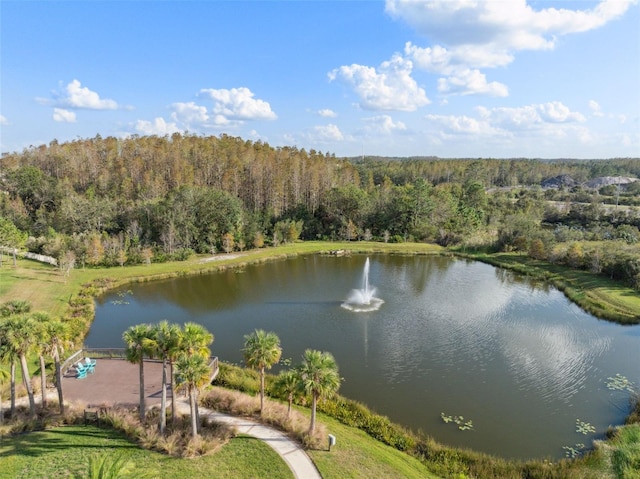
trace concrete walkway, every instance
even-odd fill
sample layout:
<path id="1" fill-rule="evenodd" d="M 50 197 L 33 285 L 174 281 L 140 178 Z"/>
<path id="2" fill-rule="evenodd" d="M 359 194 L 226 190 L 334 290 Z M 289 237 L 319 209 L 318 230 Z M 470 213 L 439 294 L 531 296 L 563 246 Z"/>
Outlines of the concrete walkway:
<path id="1" fill-rule="evenodd" d="M 97 359 L 96 371 L 83 379 L 76 379 L 73 370 L 62 379 L 65 401 L 80 403 L 88 407 L 113 406 L 135 407 L 139 406 L 139 366 L 120 359 Z M 254 421 L 217 412 L 199 406 L 200 416 L 208 416 L 211 420 L 232 426 L 239 433 L 251 436 L 263 441 L 275 450 L 289 466 L 297 479 L 320 479 L 321 476 L 312 461 L 301 447 L 282 432 Z M 154 361 L 145 361 L 145 401 L 147 409 L 159 405 L 161 396 L 161 363 Z M 179 414 L 190 414 L 190 408 L 186 399 L 180 398 L 177 402 Z M 168 390 L 168 402 L 172 392 Z M 40 396 L 36 396 L 37 402 Z"/>
<path id="2" fill-rule="evenodd" d="M 297 479 L 321 479 L 321 476 L 310 458 L 298 444 L 283 433 L 269 426 L 266 426 L 246 418 L 242 418 L 221 413 L 199 406 L 199 412 L 201 417 L 207 416 L 210 420 L 227 425 L 235 429 L 239 433 L 246 435 L 251 436 L 263 441 L 277 452 L 287 464 Z M 190 407 L 187 401 L 178 401 L 178 411 L 183 414 L 190 414 Z"/>

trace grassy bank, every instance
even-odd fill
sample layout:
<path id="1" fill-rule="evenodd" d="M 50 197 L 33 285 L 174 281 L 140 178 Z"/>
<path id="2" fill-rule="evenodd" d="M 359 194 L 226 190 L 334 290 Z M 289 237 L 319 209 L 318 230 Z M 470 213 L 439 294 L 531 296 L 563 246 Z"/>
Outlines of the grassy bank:
<path id="1" fill-rule="evenodd" d="M 640 470 L 640 402 L 636 402 L 634 410 L 628 419 L 626 426 L 612 429 L 608 436 L 610 440 L 597 442 L 593 450 L 575 459 L 565 459 L 557 461 L 539 460 L 518 461 L 505 459 L 474 451 L 443 446 L 424 434 L 413 432 L 368 409 L 364 404 L 339 396 L 321 401 L 318 406 L 323 427 L 338 438 L 338 446 L 348 453 L 343 456 L 314 451 L 309 452 L 325 477 L 387 477 L 388 470 L 377 464 L 377 460 L 392 464 L 392 458 L 382 459 L 390 447 L 405 456 L 406 464 L 401 461 L 396 465 L 396 476 L 392 472 L 389 477 L 413 477 L 410 472 L 397 473 L 403 467 L 414 467 L 417 460 L 429 473 L 422 477 L 439 477 L 463 479 L 475 478 L 490 479 L 569 479 L 636 478 L 631 472 Z M 259 386 L 258 372 L 221 362 L 221 368 L 216 383 L 223 385 L 226 390 L 232 389 L 256 396 Z M 244 399 L 240 406 L 226 406 L 226 401 L 217 401 L 227 412 L 243 415 L 257 415 L 258 401 L 254 398 L 254 408 L 247 407 Z M 385 475 L 372 474 L 359 476 L 348 468 L 350 464 L 368 471 L 385 471 Z M 267 375 L 267 390 L 272 391 L 271 386 L 276 376 Z M 297 409 L 308 415 L 308 410 L 300 407 Z M 377 447 L 381 447 L 379 454 L 371 452 Z M 227 394 L 213 391 L 209 394 L 223 395 Z M 202 401 L 207 404 L 207 396 Z"/>
<path id="2" fill-rule="evenodd" d="M 186 261 L 108 268 L 95 268 L 75 269 L 67 279 L 55 267 L 20 258 L 16 267 L 6 261 L 0 271 L 0 303 L 12 299 L 22 299 L 31 302 L 34 310 L 46 311 L 55 316 L 64 316 L 69 310 L 69 302 L 81 291 L 82 286 L 100 279 L 108 279 L 111 287 L 133 282 L 142 282 L 194 274 L 204 274 L 229 268 L 242 267 L 248 264 L 279 260 L 294 256 L 341 250 L 357 253 L 416 254 L 442 254 L 448 251 L 436 245 L 411 243 L 332 242 L 306 242 L 285 245 L 275 248 L 266 248 L 228 255 L 220 254 L 213 257 L 195 256 Z M 480 261 L 511 270 L 553 284 L 584 309 L 600 318 L 627 324 L 640 324 L 640 293 L 618 282 L 586 272 L 535 260 L 525 255 L 514 253 L 498 253 L 494 254 L 454 252 L 458 256 Z"/>
<path id="3" fill-rule="evenodd" d="M 389 244 L 369 242 L 305 242 L 280 246 L 276 248 L 264 248 L 226 255 L 220 254 L 214 257 L 194 256 L 186 261 L 107 268 L 96 268 L 74 269 L 67 279 L 57 268 L 30 260 L 19 259 L 15 268 L 12 263 L 5 262 L 0 270 L 0 303 L 13 299 L 30 301 L 34 311 L 46 311 L 55 316 L 64 316 L 69 308 L 69 301 L 81 291 L 82 285 L 101 279 L 109 279 L 112 287 L 132 282 L 142 282 L 194 274 L 202 274 L 219 271 L 231 267 L 242 267 L 248 264 L 279 260 L 294 256 L 341 250 L 357 253 L 422 254 L 437 254 L 445 250 L 436 245 L 403 243 L 399 244 Z"/>
<path id="4" fill-rule="evenodd" d="M 595 274 L 533 259 L 526 255 L 515 253 L 457 253 L 459 256 L 483 262 L 507 269 L 529 277 L 550 283 L 560 290 L 572 301 L 594 316 L 622 324 L 640 324 L 640 293 L 621 283 Z"/>

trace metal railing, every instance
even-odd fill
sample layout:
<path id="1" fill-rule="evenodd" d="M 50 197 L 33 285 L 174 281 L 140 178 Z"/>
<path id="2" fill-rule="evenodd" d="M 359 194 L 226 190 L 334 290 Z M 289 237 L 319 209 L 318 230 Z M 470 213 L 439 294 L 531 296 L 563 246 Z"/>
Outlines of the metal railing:
<path id="1" fill-rule="evenodd" d="M 87 357 L 94 359 L 126 359 L 126 348 L 84 348 L 77 351 L 66 359 L 63 363 L 61 369 L 63 375 L 77 362 Z M 213 381 L 217 376 L 219 372 L 219 364 L 218 357 L 212 356 L 210 358 L 209 367 L 211 371 L 210 381 Z M 158 361 L 155 359 L 148 358 L 144 360 Z"/>

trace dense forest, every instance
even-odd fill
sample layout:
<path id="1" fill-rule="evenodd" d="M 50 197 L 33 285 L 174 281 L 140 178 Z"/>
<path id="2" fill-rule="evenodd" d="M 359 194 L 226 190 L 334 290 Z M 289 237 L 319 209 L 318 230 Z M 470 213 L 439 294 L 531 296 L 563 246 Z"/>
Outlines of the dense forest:
<path id="1" fill-rule="evenodd" d="M 338 158 L 332 154 L 289 147 L 277 147 L 225 135 L 207 137 L 177 133 L 166 137 L 93 138 L 39 146 L 2 156 L 0 164 L 0 245 L 25 249 L 57 258 L 62 269 L 95 265 L 111 266 L 185 258 L 194 253 L 210 253 L 268 246 L 301 239 L 404 241 L 427 241 L 443 245 L 499 251 L 521 251 L 540 259 L 558 262 L 619 278 L 640 289 L 640 261 L 636 244 L 640 241 L 640 213 L 631 205 L 640 205 L 640 182 L 588 188 L 584 183 L 597 177 L 640 177 L 640 159 L 578 160 L 392 158 Z M 542 189 L 542 181 L 556 177 L 571 178 L 572 184 Z"/>

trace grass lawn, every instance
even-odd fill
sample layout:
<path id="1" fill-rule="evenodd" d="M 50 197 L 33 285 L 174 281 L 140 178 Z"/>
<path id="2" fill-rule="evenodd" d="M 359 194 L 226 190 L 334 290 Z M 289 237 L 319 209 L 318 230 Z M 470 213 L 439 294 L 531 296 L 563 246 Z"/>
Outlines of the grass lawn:
<path id="1" fill-rule="evenodd" d="M 152 478 L 169 478 L 174 479 L 199 477 L 216 478 L 264 478 L 267 470 L 270 478 L 288 479 L 294 477 L 287 465 L 269 446 L 254 438 L 239 436 L 233 439 L 214 454 L 194 459 L 180 459 L 141 449 L 114 431 L 93 426 L 67 426 L 40 432 L 34 432 L 10 438 L 3 437 L 0 443 L 0 479 L 59 478 L 85 477 L 89 456 L 107 454 L 111 457 L 122 454 L 135 466 L 133 478 L 144 472 Z"/>
<path id="2" fill-rule="evenodd" d="M 431 473 L 426 466 L 416 459 L 404 453 L 373 439 L 364 432 L 358 429 L 346 426 L 332 418 L 319 414 L 317 419 L 326 426 L 328 431 L 336 437 L 336 445 L 332 447 L 331 452 L 314 450 L 308 452 L 324 479 L 363 478 L 373 478 L 382 479 L 386 478 L 427 479 L 440 477 Z"/>

